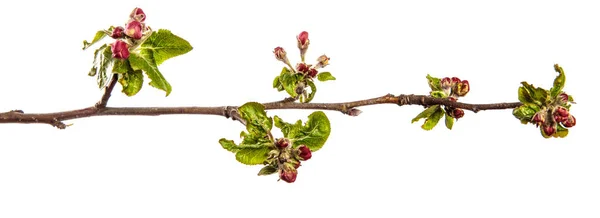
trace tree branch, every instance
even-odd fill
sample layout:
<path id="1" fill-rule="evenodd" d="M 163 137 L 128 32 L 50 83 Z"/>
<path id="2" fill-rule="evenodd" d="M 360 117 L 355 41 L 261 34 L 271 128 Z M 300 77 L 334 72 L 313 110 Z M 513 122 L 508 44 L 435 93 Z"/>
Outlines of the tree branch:
<path id="1" fill-rule="evenodd" d="M 110 94 L 117 80 L 115 75 L 105 90 L 104 94 L 99 102 L 94 106 L 76 110 L 48 113 L 25 113 L 20 110 L 13 110 L 8 112 L 0 113 L 0 123 L 36 123 L 49 124 L 62 130 L 68 126 L 61 121 L 97 116 L 151 116 L 181 114 L 214 115 L 221 116 L 239 121 L 243 124 L 245 124 L 237 111 L 237 106 L 201 107 L 106 107 Z M 437 105 L 443 105 L 478 112 L 482 110 L 488 110 L 511 109 L 520 106 L 520 102 L 486 104 L 471 104 L 451 101 L 447 99 L 435 98 L 424 95 L 400 95 L 396 96 L 389 94 L 380 97 L 356 101 L 339 103 L 299 103 L 287 100 L 267 103 L 263 104 L 266 110 L 289 109 L 320 110 L 328 110 L 337 111 L 351 115 L 350 110 L 357 107 L 384 104 L 396 104 L 400 106 L 409 105 L 420 105 L 424 106 Z"/>
<path id="2" fill-rule="evenodd" d="M 110 81 L 108 85 L 105 87 L 103 96 L 102 96 L 100 101 L 95 104 L 95 107 L 98 108 L 105 108 L 111 95 L 112 91 L 114 88 L 118 80 L 118 74 L 114 73 L 112 76 Z"/>

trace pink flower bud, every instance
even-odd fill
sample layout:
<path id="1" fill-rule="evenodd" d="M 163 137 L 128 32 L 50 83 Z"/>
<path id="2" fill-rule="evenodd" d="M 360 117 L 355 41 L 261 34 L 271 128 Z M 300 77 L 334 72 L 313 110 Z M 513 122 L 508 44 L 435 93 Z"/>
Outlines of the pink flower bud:
<path id="1" fill-rule="evenodd" d="M 576 122 L 576 120 L 574 116 L 570 115 L 569 115 L 566 120 L 562 122 L 563 125 L 568 128 L 575 126 Z"/>
<path id="2" fill-rule="evenodd" d="M 545 135 L 550 136 L 552 136 L 556 131 L 556 127 L 555 129 L 554 125 L 544 125 L 543 124 L 542 129 Z"/>
<path id="3" fill-rule="evenodd" d="M 545 122 L 545 120 L 544 116 L 542 112 L 539 112 L 535 114 L 532 119 L 532 122 L 536 124 L 536 126 L 538 126 Z"/>
<path id="4" fill-rule="evenodd" d="M 566 117 L 565 118 L 569 116 L 569 112 L 566 108 L 562 107 L 560 107 L 560 106 L 556 108 L 554 114 L 562 117 Z"/>
<path id="5" fill-rule="evenodd" d="M 112 33 L 111 36 L 114 39 L 122 38 L 124 34 L 123 35 L 124 29 L 124 28 L 120 26 L 119 26 L 115 28 L 114 28 Z"/>
<path id="6" fill-rule="evenodd" d="M 357 116 L 361 114 L 362 112 L 361 110 L 354 108 L 352 108 L 348 110 L 347 114 L 351 116 Z"/>
<path id="7" fill-rule="evenodd" d="M 455 108 L 452 113 L 453 117 L 457 119 L 462 118 L 464 115 L 464 110 L 463 110 L 459 108 Z"/>
<path id="8" fill-rule="evenodd" d="M 275 144 L 278 148 L 282 149 L 288 147 L 289 143 L 289 140 L 284 138 L 281 138 L 277 140 Z"/>
<path id="9" fill-rule="evenodd" d="M 142 24 L 138 21 L 134 20 L 130 22 L 126 25 L 126 27 L 125 34 L 130 37 L 137 40 L 137 39 L 141 39 L 143 34 L 142 33 Z"/>
<path id="10" fill-rule="evenodd" d="M 315 68 L 310 68 L 308 72 L 308 76 L 311 78 L 313 78 L 317 76 L 318 72 Z"/>
<path id="11" fill-rule="evenodd" d="M 307 48 L 310 42 L 309 41 L 308 36 L 308 32 L 304 31 L 297 36 L 298 46 L 300 49 Z"/>
<path id="12" fill-rule="evenodd" d="M 462 81 L 458 83 L 454 86 L 452 91 L 459 96 L 465 96 L 469 91 L 470 90 L 469 83 L 467 80 L 462 80 Z"/>
<path id="13" fill-rule="evenodd" d="M 310 159 L 312 156 L 312 154 L 310 150 L 307 146 L 304 145 L 300 145 L 298 148 L 299 153 L 298 154 L 298 155 L 301 159 L 305 161 Z"/>
<path id="14" fill-rule="evenodd" d="M 316 64 L 316 68 L 322 68 L 330 64 L 328 63 L 330 59 L 330 58 L 325 55 L 322 55 L 317 59 L 318 63 Z"/>
<path id="15" fill-rule="evenodd" d="M 444 90 L 450 90 L 452 86 L 452 82 L 450 78 L 447 77 L 443 78 L 440 82 L 441 88 Z"/>
<path id="16" fill-rule="evenodd" d="M 287 60 L 287 56 L 286 56 L 287 54 L 285 50 L 281 47 L 276 47 L 273 52 L 274 53 L 277 60 L 285 62 Z"/>
<path id="17" fill-rule="evenodd" d="M 566 103 L 567 102 L 569 101 L 569 96 L 565 93 L 564 92 L 559 95 L 560 100 L 561 100 Z"/>
<path id="18" fill-rule="evenodd" d="M 286 182 L 291 183 L 295 182 L 297 175 L 297 170 L 293 167 L 291 168 L 287 167 L 283 167 L 282 171 L 281 169 L 280 172 L 280 179 L 284 180 Z"/>
<path id="19" fill-rule="evenodd" d="M 462 81 L 460 79 L 456 77 L 453 77 L 451 78 L 452 84 L 453 85 L 460 83 Z"/>
<path id="20" fill-rule="evenodd" d="M 126 59 L 128 58 L 130 54 L 128 48 L 128 44 L 120 40 L 116 40 L 113 44 L 111 44 L 112 57 L 114 58 L 121 59 Z"/>
<path id="21" fill-rule="evenodd" d="M 142 9 L 137 7 L 135 8 L 134 8 L 130 15 L 130 18 L 140 22 L 144 22 L 146 18 L 146 16 Z"/>
<path id="22" fill-rule="evenodd" d="M 309 70 L 310 66 L 304 63 L 298 63 L 296 67 L 297 72 L 305 74 L 309 72 Z"/>

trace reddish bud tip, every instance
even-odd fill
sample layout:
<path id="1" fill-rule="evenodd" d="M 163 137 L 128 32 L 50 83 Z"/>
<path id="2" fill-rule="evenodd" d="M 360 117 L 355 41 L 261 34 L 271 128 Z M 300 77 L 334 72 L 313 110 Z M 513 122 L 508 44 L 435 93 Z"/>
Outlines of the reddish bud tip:
<path id="1" fill-rule="evenodd" d="M 564 92 L 559 95 L 560 100 L 561 100 L 566 103 L 567 102 L 569 101 L 569 96 L 565 93 Z"/>
<path id="2" fill-rule="evenodd" d="M 448 100 L 455 102 L 457 101 L 457 98 L 451 96 L 447 98 L 450 99 Z"/>
<path id="3" fill-rule="evenodd" d="M 330 59 L 329 57 L 325 55 L 321 55 L 317 60 L 318 62 L 316 66 L 316 68 L 322 68 L 328 65 L 329 65 L 329 61 Z"/>
<path id="4" fill-rule="evenodd" d="M 304 31 L 297 36 L 297 39 L 299 48 L 308 46 L 309 42 L 308 36 L 308 32 Z"/>
<path id="5" fill-rule="evenodd" d="M 453 85 L 461 82 L 461 80 L 460 79 L 456 77 L 452 77 L 451 80 Z"/>
<path id="6" fill-rule="evenodd" d="M 140 22 L 144 22 L 146 18 L 146 16 L 142 9 L 137 7 L 135 8 L 134 8 L 130 15 L 130 18 Z"/>
<path id="7" fill-rule="evenodd" d="M 118 59 L 126 59 L 128 58 L 130 54 L 128 48 L 128 44 L 120 40 L 116 40 L 113 44 L 111 44 L 112 57 Z"/>
<path id="8" fill-rule="evenodd" d="M 576 122 L 576 120 L 574 116 L 570 115 L 569 115 L 567 119 L 561 123 L 566 127 L 569 128 L 575 126 Z"/>
<path id="9" fill-rule="evenodd" d="M 464 115 L 464 110 L 463 110 L 459 108 L 455 108 L 452 113 L 453 117 L 457 119 L 462 118 Z"/>
<path id="10" fill-rule="evenodd" d="M 294 168 L 289 168 L 283 167 L 285 168 L 280 171 L 280 179 L 281 179 L 289 183 L 291 183 L 295 182 L 297 175 L 297 170 Z"/>
<path id="11" fill-rule="evenodd" d="M 281 47 L 276 47 L 273 52 L 274 53 L 277 60 L 285 62 L 287 60 L 287 56 L 286 56 L 287 54 L 285 50 Z"/>
<path id="12" fill-rule="evenodd" d="M 569 116 L 569 112 L 566 108 L 562 107 L 561 108 L 560 106 L 555 109 L 555 113 L 554 114 L 562 117 L 566 117 L 565 118 Z"/>
<path id="13" fill-rule="evenodd" d="M 467 80 L 462 80 L 462 81 L 458 83 L 454 86 L 452 91 L 459 96 L 465 96 L 469 91 L 470 90 L 469 83 Z"/>
<path id="14" fill-rule="evenodd" d="M 444 78 L 440 81 L 441 88 L 444 90 L 448 90 L 451 89 L 452 85 L 452 80 L 448 77 L 446 77 Z"/>
<path id="15" fill-rule="evenodd" d="M 124 29 L 124 28 L 120 26 L 119 26 L 115 28 L 114 28 L 112 33 L 111 36 L 114 39 L 122 38 L 124 34 L 123 35 Z"/>
<path id="16" fill-rule="evenodd" d="M 305 161 L 310 159 L 312 156 L 312 154 L 310 150 L 307 146 L 303 145 L 300 145 L 298 148 L 298 155 L 301 159 Z"/>
<path id="17" fill-rule="evenodd" d="M 532 122 L 536 124 L 536 125 L 540 125 L 545 122 L 544 115 L 541 113 L 543 112 L 539 112 L 535 114 L 532 119 Z"/>
<path id="18" fill-rule="evenodd" d="M 351 116 L 357 116 L 361 114 L 362 112 L 361 110 L 354 108 L 352 108 L 348 110 L 347 114 Z"/>
<path id="19" fill-rule="evenodd" d="M 281 138 L 277 140 L 275 144 L 278 148 L 282 149 L 288 147 L 289 145 L 289 140 L 284 138 Z"/>
<path id="20" fill-rule="evenodd" d="M 141 39 L 143 34 L 142 33 L 142 24 L 138 21 L 134 20 L 130 22 L 126 25 L 126 27 L 125 34 L 130 37 L 137 40 L 137 39 Z"/>
<path id="21" fill-rule="evenodd" d="M 548 125 L 550 126 L 542 126 L 542 128 L 544 132 L 544 134 L 548 136 L 552 136 L 556 131 L 556 128 L 552 125 Z"/>
<path id="22" fill-rule="evenodd" d="M 298 160 L 298 162 L 294 163 L 294 168 L 297 169 L 301 166 L 301 164 Z"/>
<path id="23" fill-rule="evenodd" d="M 309 72 L 309 70 L 310 66 L 304 63 L 298 63 L 296 67 L 297 72 L 305 74 Z"/>

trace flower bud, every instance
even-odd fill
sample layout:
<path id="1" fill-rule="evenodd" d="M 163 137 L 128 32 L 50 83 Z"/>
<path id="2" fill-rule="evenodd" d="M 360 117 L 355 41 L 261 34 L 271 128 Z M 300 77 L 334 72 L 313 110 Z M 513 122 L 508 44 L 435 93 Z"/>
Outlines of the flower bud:
<path id="1" fill-rule="evenodd" d="M 134 20 L 130 22 L 126 25 L 126 27 L 125 34 L 130 37 L 137 40 L 137 39 L 141 39 L 143 34 L 142 33 L 142 24 L 138 21 Z"/>
<path id="2" fill-rule="evenodd" d="M 447 77 L 443 78 L 440 82 L 441 88 L 444 90 L 450 90 L 452 86 L 452 82 L 450 78 Z"/>
<path id="3" fill-rule="evenodd" d="M 545 135 L 550 136 L 552 136 L 556 131 L 556 129 L 554 125 L 544 125 L 543 124 L 542 129 Z"/>
<path id="4" fill-rule="evenodd" d="M 112 57 L 114 58 L 121 59 L 126 59 L 128 58 L 130 54 L 128 48 L 128 44 L 120 40 L 116 40 L 113 44 L 111 44 Z"/>
<path id="5" fill-rule="evenodd" d="M 566 108 L 562 107 L 561 108 L 560 106 L 555 109 L 555 113 L 553 114 L 558 115 L 562 117 L 566 117 L 565 118 L 569 116 L 569 112 Z"/>
<path id="6" fill-rule="evenodd" d="M 310 159 L 312 156 L 312 154 L 309 148 L 305 145 L 300 145 L 298 148 L 298 155 L 301 159 L 305 161 Z"/>
<path id="7" fill-rule="evenodd" d="M 310 66 L 304 63 L 298 63 L 296 67 L 297 72 L 300 73 L 305 74 L 309 72 L 309 70 Z"/>
<path id="8" fill-rule="evenodd" d="M 457 98 L 455 97 L 450 96 L 449 98 L 448 96 L 448 100 L 455 102 L 457 101 Z"/>
<path id="9" fill-rule="evenodd" d="M 538 126 L 545 122 L 545 118 L 544 117 L 543 112 L 537 112 L 533 117 L 531 121 L 537 125 L 535 126 Z"/>
<path id="10" fill-rule="evenodd" d="M 123 35 L 124 29 L 124 28 L 120 26 L 114 28 L 112 33 L 111 36 L 114 39 L 122 38 L 124 34 Z"/>
<path id="11" fill-rule="evenodd" d="M 574 116 L 570 115 L 569 115 L 566 120 L 562 122 L 563 125 L 568 128 L 575 126 L 576 122 L 576 120 Z"/>
<path id="12" fill-rule="evenodd" d="M 315 68 L 310 68 L 308 72 L 308 76 L 311 78 L 313 78 L 317 76 L 318 72 Z"/>
<path id="13" fill-rule="evenodd" d="M 277 140 L 275 144 L 278 148 L 282 149 L 288 147 L 289 145 L 289 140 L 285 138 L 281 138 Z"/>
<path id="14" fill-rule="evenodd" d="M 139 22 L 144 22 L 146 18 L 146 16 L 142 9 L 137 7 L 135 8 L 134 8 L 130 15 L 130 18 Z"/>
<path id="15" fill-rule="evenodd" d="M 454 86 L 452 91 L 459 96 L 464 96 L 468 93 L 470 89 L 469 84 L 467 80 L 462 80 L 462 81 L 458 83 Z"/>
<path id="16" fill-rule="evenodd" d="M 461 80 L 460 79 L 456 77 L 452 77 L 452 79 L 451 77 L 452 85 L 455 85 L 461 82 Z"/>
<path id="17" fill-rule="evenodd" d="M 569 101 L 569 97 L 566 93 L 562 92 L 564 93 L 559 94 L 559 96 L 558 96 L 561 101 L 562 99 L 562 102 L 567 103 Z"/>
<path id="18" fill-rule="evenodd" d="M 286 182 L 291 183 L 295 182 L 297 176 L 297 172 L 296 168 L 293 167 L 295 166 L 288 167 L 288 165 L 286 162 L 280 171 L 280 179 L 284 180 Z"/>
<path id="19" fill-rule="evenodd" d="M 287 54 L 285 50 L 281 47 L 276 47 L 273 52 L 275 55 L 276 59 L 285 63 L 289 62 L 288 61 Z"/>
<path id="20" fill-rule="evenodd" d="M 325 55 L 322 55 L 317 59 L 318 63 L 317 63 L 315 68 L 323 68 L 328 65 L 330 64 L 328 63 L 330 59 L 329 57 Z"/>
<path id="21" fill-rule="evenodd" d="M 462 118 L 464 115 L 464 110 L 463 110 L 459 108 L 455 108 L 452 112 L 453 117 L 457 119 Z"/>
<path id="22" fill-rule="evenodd" d="M 354 108 L 352 108 L 348 110 L 347 114 L 350 116 L 357 116 L 361 114 L 362 112 L 361 110 Z"/>
<path id="23" fill-rule="evenodd" d="M 308 38 L 308 32 L 304 31 L 297 36 L 297 44 L 300 51 L 302 61 L 304 61 L 305 54 L 307 50 L 310 43 L 310 41 Z"/>

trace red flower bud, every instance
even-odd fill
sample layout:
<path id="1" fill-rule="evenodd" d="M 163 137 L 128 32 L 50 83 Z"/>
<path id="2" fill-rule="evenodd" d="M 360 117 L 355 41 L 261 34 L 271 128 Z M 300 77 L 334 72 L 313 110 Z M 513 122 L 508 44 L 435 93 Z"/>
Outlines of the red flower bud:
<path id="1" fill-rule="evenodd" d="M 460 79 L 456 77 L 453 77 L 451 78 L 452 84 L 453 85 L 460 83 L 462 81 Z"/>
<path id="2" fill-rule="evenodd" d="M 297 169 L 301 166 L 301 164 L 298 160 L 298 162 L 294 163 L 294 168 Z"/>
<path id="3" fill-rule="evenodd" d="M 274 53 L 277 60 L 285 62 L 287 60 L 287 56 L 286 56 L 287 54 L 285 50 L 281 47 L 276 47 L 273 52 Z"/>
<path id="4" fill-rule="evenodd" d="M 556 128 L 553 125 L 545 126 L 546 125 L 542 126 L 542 129 L 545 135 L 550 136 L 551 136 L 556 132 Z"/>
<path id="5" fill-rule="evenodd" d="M 281 138 L 277 140 L 275 144 L 278 148 L 282 149 L 288 147 L 289 143 L 289 140 L 284 138 Z"/>
<path id="6" fill-rule="evenodd" d="M 563 117 L 557 114 L 556 113 L 553 117 L 556 122 L 562 122 L 567 120 L 567 117 Z"/>
<path id="7" fill-rule="evenodd" d="M 447 98 L 450 99 L 448 100 L 455 102 L 457 101 L 457 98 L 451 96 Z"/>
<path id="8" fill-rule="evenodd" d="M 567 102 L 569 101 L 569 96 L 565 93 L 564 92 L 560 94 L 559 97 L 562 101 L 566 103 Z"/>
<path id="9" fill-rule="evenodd" d="M 561 123 L 566 127 L 569 128 L 575 126 L 576 122 L 576 120 L 574 116 L 570 115 L 569 115 L 567 119 Z"/>
<path id="10" fill-rule="evenodd" d="M 450 90 L 452 86 L 452 80 L 450 78 L 447 77 L 443 78 L 440 82 L 441 88 L 444 90 Z"/>
<path id="11" fill-rule="evenodd" d="M 304 31 L 297 36 L 298 46 L 301 49 L 305 48 L 309 45 L 308 32 Z"/>
<path id="12" fill-rule="evenodd" d="M 354 108 L 352 108 L 348 110 L 347 114 L 351 116 L 357 116 L 361 114 L 362 112 L 361 110 Z"/>
<path id="13" fill-rule="evenodd" d="M 310 159 L 312 156 L 312 154 L 310 150 L 307 146 L 304 145 L 300 145 L 298 148 L 299 153 L 298 154 L 298 155 L 301 159 L 305 161 Z"/>
<path id="14" fill-rule="evenodd" d="M 128 48 L 128 44 L 120 40 L 116 40 L 113 44 L 111 44 L 112 57 L 114 58 L 121 59 L 126 59 L 128 58 L 130 54 Z"/>
<path id="15" fill-rule="evenodd" d="M 309 70 L 310 66 L 304 63 L 298 63 L 296 67 L 297 72 L 305 74 L 309 72 Z"/>
<path id="16" fill-rule="evenodd" d="M 283 167 L 282 171 L 281 169 L 280 172 L 280 179 L 281 179 L 289 183 L 291 183 L 295 182 L 297 175 L 297 170 L 294 168 Z"/>
<path id="17" fill-rule="evenodd" d="M 453 117 L 457 119 L 462 118 L 464 115 L 464 110 L 463 110 L 459 108 L 455 108 L 452 113 Z"/>
<path id="18" fill-rule="evenodd" d="M 469 91 L 470 90 L 469 83 L 467 80 L 462 80 L 461 82 L 457 83 L 454 87 L 453 92 L 459 96 L 465 96 Z"/>
<path id="19" fill-rule="evenodd" d="M 111 36 L 114 39 L 122 38 L 123 36 L 124 28 L 120 26 L 119 26 L 115 28 L 114 28 L 112 33 Z"/>
<path id="20" fill-rule="evenodd" d="M 541 113 L 543 112 L 539 112 L 537 113 L 533 116 L 532 121 L 534 123 L 538 126 L 542 124 L 543 122 L 544 124 L 545 119 L 543 114 Z"/>
<path id="21" fill-rule="evenodd" d="M 312 78 L 316 77 L 318 73 L 318 71 L 314 68 L 310 68 L 308 72 L 308 76 Z"/>
<path id="22" fill-rule="evenodd" d="M 143 34 L 142 33 L 142 25 L 139 21 L 133 20 L 127 24 L 125 34 L 130 37 L 137 40 L 137 39 L 141 39 Z"/>
<path id="23" fill-rule="evenodd" d="M 330 59 L 329 57 L 325 55 L 322 55 L 317 59 L 318 63 L 316 64 L 316 68 L 322 68 L 330 64 L 328 63 Z"/>
<path id="24" fill-rule="evenodd" d="M 130 18 L 140 22 L 144 22 L 146 18 L 146 16 L 142 9 L 137 7 L 135 8 L 134 8 L 130 15 Z"/>
<path id="25" fill-rule="evenodd" d="M 566 117 L 565 118 L 569 116 L 569 112 L 566 108 L 562 107 L 560 107 L 560 106 L 556 108 L 554 114 L 562 117 Z"/>

